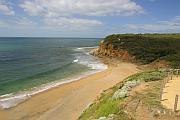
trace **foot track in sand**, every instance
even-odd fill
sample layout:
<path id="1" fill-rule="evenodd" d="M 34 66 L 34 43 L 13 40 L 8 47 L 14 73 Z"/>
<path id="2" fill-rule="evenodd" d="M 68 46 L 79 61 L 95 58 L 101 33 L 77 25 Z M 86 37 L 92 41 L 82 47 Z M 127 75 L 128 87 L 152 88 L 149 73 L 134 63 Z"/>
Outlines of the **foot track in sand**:
<path id="1" fill-rule="evenodd" d="M 179 95 L 178 105 L 177 106 L 177 110 L 180 110 L 180 77 L 174 76 L 173 76 L 172 80 L 171 80 L 166 83 L 164 89 L 163 87 L 162 102 L 161 101 L 162 105 L 163 105 L 169 109 L 170 109 L 174 110 L 175 96 L 178 95 Z"/>

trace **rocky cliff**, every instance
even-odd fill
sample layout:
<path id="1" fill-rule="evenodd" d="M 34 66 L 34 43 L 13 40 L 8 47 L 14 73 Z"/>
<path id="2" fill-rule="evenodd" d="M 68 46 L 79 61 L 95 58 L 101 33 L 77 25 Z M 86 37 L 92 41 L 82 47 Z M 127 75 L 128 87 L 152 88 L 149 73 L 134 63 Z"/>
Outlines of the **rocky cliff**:
<path id="1" fill-rule="evenodd" d="M 117 58 L 127 61 L 133 61 L 134 59 L 134 57 L 129 54 L 127 50 L 123 49 L 117 48 L 115 46 L 114 47 L 112 43 L 108 43 L 108 44 L 104 42 L 104 41 L 103 39 L 100 43 L 99 48 L 94 51 L 93 54 L 93 55 L 101 57 L 105 57 L 103 56 L 111 58 Z"/>

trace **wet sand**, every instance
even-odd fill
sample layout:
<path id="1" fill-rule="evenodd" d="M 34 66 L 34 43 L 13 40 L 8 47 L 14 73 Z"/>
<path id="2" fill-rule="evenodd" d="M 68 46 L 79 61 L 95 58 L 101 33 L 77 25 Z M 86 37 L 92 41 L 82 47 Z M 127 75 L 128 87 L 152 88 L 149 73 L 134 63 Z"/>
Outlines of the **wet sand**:
<path id="1" fill-rule="evenodd" d="M 99 96 L 102 91 L 107 89 L 113 86 L 127 77 L 138 72 L 140 70 L 138 70 L 136 65 L 129 63 L 125 63 L 123 62 L 118 64 L 118 66 L 114 67 L 110 67 L 106 70 L 102 72 L 97 73 L 73 82 L 64 84 L 44 92 L 31 97 L 30 99 L 24 102 L 13 108 L 4 110 L 0 110 L 0 120 L 76 120 L 85 109 Z"/>

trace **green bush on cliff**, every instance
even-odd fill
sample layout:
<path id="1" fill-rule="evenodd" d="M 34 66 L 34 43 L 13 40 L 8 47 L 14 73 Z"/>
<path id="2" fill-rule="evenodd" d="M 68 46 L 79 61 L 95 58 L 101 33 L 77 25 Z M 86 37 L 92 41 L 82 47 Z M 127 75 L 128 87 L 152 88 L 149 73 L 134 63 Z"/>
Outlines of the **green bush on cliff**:
<path id="1" fill-rule="evenodd" d="M 147 64 L 152 62 L 158 59 L 166 60 L 170 62 L 173 67 L 180 67 L 179 61 L 180 59 L 180 34 L 115 34 L 113 35 L 107 36 L 104 40 L 105 45 L 108 46 L 108 44 L 112 44 L 114 49 L 122 49 L 126 50 L 133 56 L 135 56 L 136 60 L 140 62 L 140 63 Z"/>

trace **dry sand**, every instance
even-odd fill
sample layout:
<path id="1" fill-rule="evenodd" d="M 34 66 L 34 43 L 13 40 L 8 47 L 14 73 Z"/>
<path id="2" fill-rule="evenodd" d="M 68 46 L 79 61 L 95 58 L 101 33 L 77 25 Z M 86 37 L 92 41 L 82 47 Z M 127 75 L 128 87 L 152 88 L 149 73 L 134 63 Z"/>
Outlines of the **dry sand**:
<path id="1" fill-rule="evenodd" d="M 180 86 L 179 88 L 180 82 L 180 77 L 178 77 L 174 76 L 172 80 L 171 80 L 167 83 L 166 84 L 164 90 L 163 88 L 162 101 L 161 103 L 166 107 L 169 109 L 173 109 L 172 110 L 174 109 L 175 97 L 177 95 L 179 95 L 178 108 L 177 110 L 180 110 Z"/>
<path id="2" fill-rule="evenodd" d="M 65 84 L 61 85 L 57 87 L 36 95 L 24 102 L 13 108 L 5 110 L 0 110 L 0 120 L 76 120 L 80 115 L 83 111 L 83 110 L 87 108 L 89 104 L 93 102 L 100 94 L 102 91 L 107 89 L 113 86 L 127 77 L 138 72 L 137 66 L 133 64 L 129 63 L 118 63 L 120 64 L 116 67 L 110 67 L 106 70 L 102 72 L 94 74 L 80 80 Z"/>

